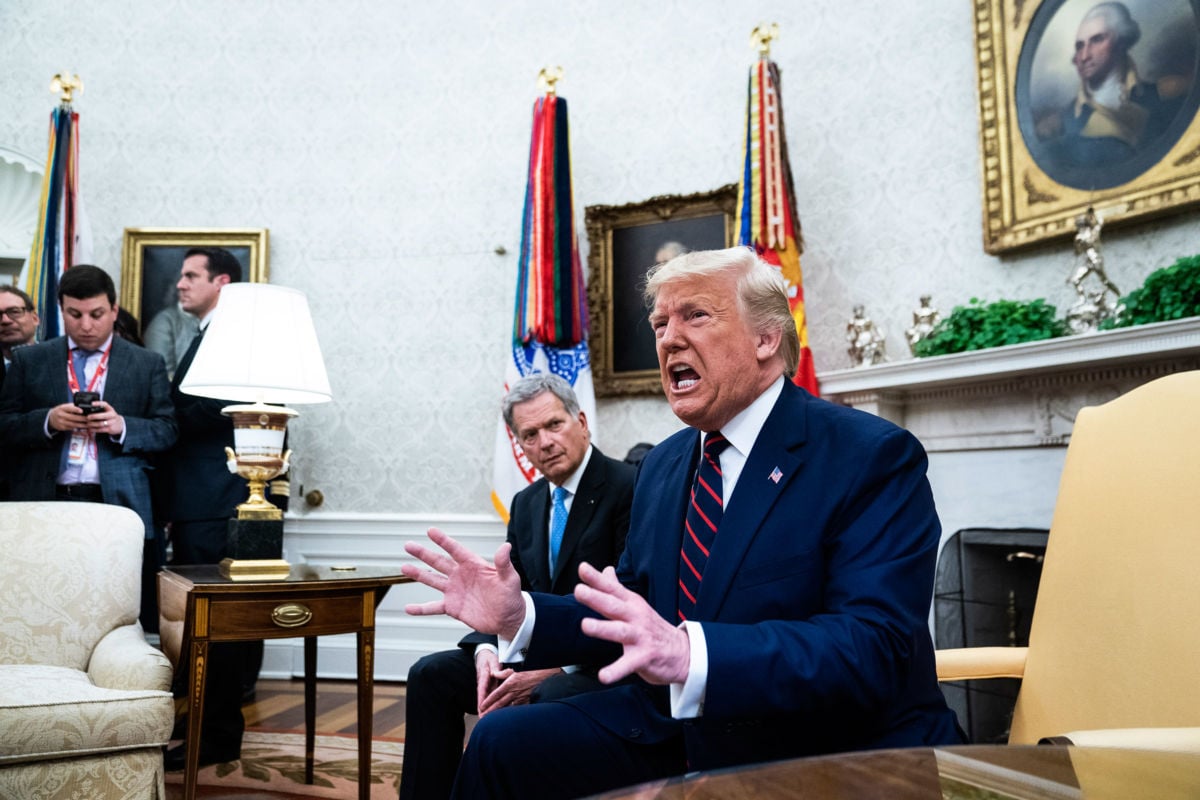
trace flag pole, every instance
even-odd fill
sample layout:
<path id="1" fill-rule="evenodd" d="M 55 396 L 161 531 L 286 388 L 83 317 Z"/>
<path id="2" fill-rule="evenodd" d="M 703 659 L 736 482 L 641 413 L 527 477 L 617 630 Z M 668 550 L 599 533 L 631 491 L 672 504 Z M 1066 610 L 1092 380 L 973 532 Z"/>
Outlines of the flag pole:
<path id="1" fill-rule="evenodd" d="M 57 281 L 62 272 L 76 261 L 76 227 L 78 207 L 78 114 L 73 111 L 72 100 L 83 91 L 83 82 L 78 74 L 69 74 L 64 71 L 53 76 L 49 86 L 50 91 L 60 96 L 60 105 L 51 112 L 48 153 L 41 188 L 38 223 L 29 258 L 24 266 L 19 282 L 35 302 L 40 319 L 41 339 L 60 335 L 61 329 L 57 306 Z"/>
<path id="2" fill-rule="evenodd" d="M 64 72 L 55 74 L 52 79 L 50 86 L 50 91 L 61 95 L 61 104 L 69 109 L 73 99 L 73 95 L 76 91 L 82 94 L 84 88 L 82 80 L 78 74 L 69 76 Z"/>
<path id="3" fill-rule="evenodd" d="M 590 363 L 586 290 L 575 230 L 567 107 L 567 99 L 556 94 L 564 73 L 561 66 L 543 68 L 536 77 L 539 93 L 533 104 L 525 199 L 523 205 L 512 332 L 506 360 L 504 386 L 506 393 L 518 379 L 534 373 L 554 373 L 572 385 L 593 437 L 598 429 Z M 536 471 L 503 421 L 498 419 L 492 497 L 495 510 L 506 520 L 512 496 L 538 478 Z"/>
<path id="4" fill-rule="evenodd" d="M 552 95 L 556 95 L 556 84 L 564 77 L 564 72 L 561 66 L 545 67 L 540 70 L 537 77 L 537 85 L 539 89 L 543 94 Z"/>
<path id="5" fill-rule="evenodd" d="M 760 60 L 769 60 L 770 54 L 770 44 L 772 40 L 779 38 L 780 29 L 777 23 L 761 23 L 752 30 L 750 38 L 752 47 L 758 52 Z"/>
<path id="6" fill-rule="evenodd" d="M 739 244 L 753 247 L 762 259 L 780 270 L 799 341 L 799 356 L 794 382 L 814 395 L 820 393 L 811 352 L 808 346 L 806 317 L 800 259 L 803 241 L 786 141 L 779 68 L 770 58 L 771 42 L 779 38 L 779 25 L 763 23 L 752 30 L 749 43 L 759 56 L 750 71 L 747 92 L 747 114 L 743 125 L 744 141 L 742 178 L 739 184 L 738 209 L 735 226 Z"/>

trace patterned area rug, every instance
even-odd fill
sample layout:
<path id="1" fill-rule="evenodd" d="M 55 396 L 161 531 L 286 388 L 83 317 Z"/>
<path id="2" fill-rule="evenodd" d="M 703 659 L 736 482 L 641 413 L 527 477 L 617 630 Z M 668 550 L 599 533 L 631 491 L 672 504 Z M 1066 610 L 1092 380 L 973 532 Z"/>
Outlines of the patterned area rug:
<path id="1" fill-rule="evenodd" d="M 314 784 L 308 787 L 304 782 L 304 734 L 247 731 L 243 736 L 242 757 L 239 761 L 205 767 L 199 771 L 198 786 L 205 787 L 240 788 L 284 793 L 315 798 L 357 798 L 357 739 L 351 736 L 316 735 L 315 739 Z M 371 800 L 394 800 L 397 795 L 404 747 L 402 742 L 374 740 L 372 753 Z M 166 775 L 168 787 L 182 784 L 182 771 Z M 169 787 L 168 794 L 174 796 Z"/>

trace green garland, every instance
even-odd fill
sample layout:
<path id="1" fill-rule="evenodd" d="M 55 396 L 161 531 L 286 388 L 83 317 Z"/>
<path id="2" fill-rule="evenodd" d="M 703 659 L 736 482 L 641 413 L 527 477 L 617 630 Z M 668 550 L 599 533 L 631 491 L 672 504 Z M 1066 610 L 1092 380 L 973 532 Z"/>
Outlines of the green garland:
<path id="1" fill-rule="evenodd" d="M 955 307 L 949 316 L 940 321 L 929 335 L 914 346 L 914 354 L 919 357 L 935 356 L 1053 338 L 1069 335 L 1070 331 L 1066 323 L 1056 318 L 1057 309 L 1042 299 L 1027 301 L 1002 300 L 986 304 L 977 298 L 972 298 L 969 305 Z"/>
<path id="2" fill-rule="evenodd" d="M 1099 326 L 1103 329 L 1134 326 L 1150 323 L 1200 316 L 1200 254 L 1180 259 L 1170 266 L 1157 270 L 1149 275 L 1141 287 L 1131 292 L 1120 300 L 1124 308 L 1118 319 L 1106 321 Z"/>

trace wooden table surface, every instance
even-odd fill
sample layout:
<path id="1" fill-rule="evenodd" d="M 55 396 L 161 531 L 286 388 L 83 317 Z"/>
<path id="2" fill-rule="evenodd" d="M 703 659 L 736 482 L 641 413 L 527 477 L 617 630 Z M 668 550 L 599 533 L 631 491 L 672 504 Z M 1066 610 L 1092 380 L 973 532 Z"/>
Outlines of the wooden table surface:
<path id="1" fill-rule="evenodd" d="M 792 760 L 664 780 L 597 796 L 594 800 L 783 800 L 999 800 L 1031 798 L 1047 799 L 1126 800 L 1130 798 L 1153 798 L 1157 800 L 1195 800 L 1200 797 L 1200 754 L 1106 748 L 1007 746 L 964 746 L 960 747 L 872 751 Z"/>

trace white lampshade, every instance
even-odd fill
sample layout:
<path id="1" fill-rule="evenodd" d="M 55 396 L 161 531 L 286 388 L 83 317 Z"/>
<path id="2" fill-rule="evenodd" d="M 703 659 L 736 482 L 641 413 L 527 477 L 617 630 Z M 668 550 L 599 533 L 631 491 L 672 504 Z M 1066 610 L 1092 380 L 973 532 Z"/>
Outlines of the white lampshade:
<path id="1" fill-rule="evenodd" d="M 305 294 L 295 289 L 260 283 L 233 283 L 224 286 L 195 358 L 179 388 L 188 394 L 242 402 L 260 402 L 282 404 L 304 404 L 331 401 L 331 390 Z"/>

